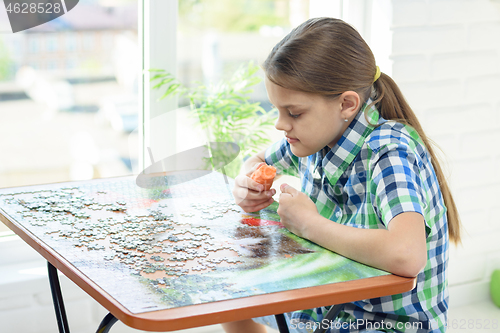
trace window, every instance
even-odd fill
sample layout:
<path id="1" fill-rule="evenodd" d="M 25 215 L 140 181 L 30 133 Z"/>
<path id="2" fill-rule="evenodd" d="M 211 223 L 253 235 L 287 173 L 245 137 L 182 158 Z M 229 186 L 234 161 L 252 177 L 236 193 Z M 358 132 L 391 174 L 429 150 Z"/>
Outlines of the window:
<path id="1" fill-rule="evenodd" d="M 113 32 L 103 32 L 101 35 L 101 49 L 104 50 L 108 50 L 113 48 L 114 44 L 114 39 Z"/>
<path id="2" fill-rule="evenodd" d="M 271 49 L 290 28 L 288 1 L 272 0 L 253 1 L 235 0 L 204 0 L 200 1 L 179 1 L 175 12 L 180 13 L 175 17 L 169 16 L 156 19 L 155 12 L 174 13 L 173 2 L 145 2 L 144 11 L 144 35 L 149 37 L 144 43 L 144 69 L 159 68 L 167 70 L 186 86 L 193 87 L 198 82 L 215 84 L 221 80 L 227 79 L 241 66 L 250 62 L 261 63 Z M 143 144 L 143 151 L 151 150 L 156 160 L 195 146 L 206 143 L 207 139 L 191 124 L 187 125 L 182 109 L 165 115 L 165 110 L 173 110 L 180 106 L 186 105 L 186 100 L 166 99 L 161 104 L 155 100 L 162 95 L 157 91 L 152 91 L 147 71 L 143 79 L 145 140 Z M 262 83 L 255 90 L 252 100 L 267 104 L 267 96 Z M 154 130 L 160 119 L 164 119 L 165 126 L 171 126 L 168 131 Z M 146 165 L 150 164 L 149 156 L 143 153 L 143 160 Z M 154 123 L 150 121 L 151 117 L 155 119 Z M 266 29 L 272 32 L 266 34 Z"/>
<path id="3" fill-rule="evenodd" d="M 94 49 L 94 32 L 87 32 L 83 34 L 82 43 L 84 52 L 85 51 L 90 51 Z"/>
<path id="4" fill-rule="evenodd" d="M 39 52 L 40 48 L 40 44 L 41 44 L 40 40 L 40 36 L 38 34 L 34 34 L 28 37 L 28 46 L 29 52 L 35 54 Z"/>
<path id="5" fill-rule="evenodd" d="M 77 50 L 77 36 L 75 33 L 71 32 L 65 32 L 64 34 L 65 46 L 66 52 L 72 52 Z"/>
<path id="6" fill-rule="evenodd" d="M 71 70 L 77 68 L 77 61 L 75 57 L 70 57 L 66 59 L 65 65 L 66 69 Z"/>
<path id="7" fill-rule="evenodd" d="M 177 46 L 178 68 L 178 77 L 186 84 L 196 81 L 209 82 L 215 82 L 230 77 L 239 66 L 248 62 L 261 63 L 273 47 L 292 27 L 291 17 L 292 13 L 292 3 L 297 1 L 264 0 L 260 1 L 232 0 L 204 0 L 200 1 L 180 1 L 179 6 L 178 41 Z M 261 90 L 255 97 L 263 103 L 267 100 L 266 94 Z M 305 4 L 308 1 L 298 1 Z"/>
<path id="8" fill-rule="evenodd" d="M 16 34 L 8 34 L 9 41 L 5 46 L 11 56 L 7 58 L 0 56 L 0 70 L 4 64 L 10 69 L 0 76 L 0 142 L 10 142 L 2 146 L 1 151 L 3 156 L 0 169 L 0 187 L 29 185 L 131 174 L 131 160 L 138 157 L 132 155 L 129 148 L 130 132 L 137 127 L 138 92 L 137 79 L 140 69 L 138 56 L 133 64 L 117 64 L 116 59 L 122 54 L 140 54 L 138 43 L 138 2 L 133 0 L 115 0 L 107 3 L 105 8 L 100 1 L 80 1 L 76 7 L 66 14 L 50 22 Z M 112 41 L 106 52 L 96 52 L 96 35 L 113 36 L 125 36 L 128 42 L 118 51 Z M 85 49 L 85 53 L 79 52 L 78 45 Z M 117 10 L 108 10 L 111 5 Z M 125 23 L 123 16 L 128 18 Z"/>
<path id="9" fill-rule="evenodd" d="M 36 70 L 41 68 L 40 64 L 41 63 L 37 61 L 33 61 L 31 62 L 27 65 Z"/>
<path id="10" fill-rule="evenodd" d="M 59 65 L 58 67 L 58 61 L 56 59 L 52 59 L 45 62 L 47 63 L 46 68 L 48 70 L 54 70 L 58 69 Z"/>
<path id="11" fill-rule="evenodd" d="M 58 50 L 58 34 L 47 34 L 46 38 L 45 39 L 45 43 L 46 51 L 49 52 L 54 52 Z"/>

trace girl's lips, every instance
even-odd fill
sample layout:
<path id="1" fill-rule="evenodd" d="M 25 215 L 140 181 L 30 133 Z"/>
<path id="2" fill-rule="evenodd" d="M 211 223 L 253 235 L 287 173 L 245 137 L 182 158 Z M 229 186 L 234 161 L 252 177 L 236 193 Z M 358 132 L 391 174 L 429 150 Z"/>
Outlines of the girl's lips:
<path id="1" fill-rule="evenodd" d="M 291 138 L 287 136 L 286 138 L 288 143 L 291 144 L 295 143 L 301 141 L 295 138 Z"/>

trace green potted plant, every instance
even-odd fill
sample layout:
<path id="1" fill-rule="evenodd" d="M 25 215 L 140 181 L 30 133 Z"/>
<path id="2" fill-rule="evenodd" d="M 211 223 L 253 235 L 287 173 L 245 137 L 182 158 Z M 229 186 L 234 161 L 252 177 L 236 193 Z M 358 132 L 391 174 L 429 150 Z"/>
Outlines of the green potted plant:
<path id="1" fill-rule="evenodd" d="M 173 75 L 162 69 L 150 69 L 154 74 L 150 81 L 156 83 L 152 89 L 165 90 L 160 100 L 172 95 L 176 95 L 189 101 L 191 115 L 199 117 L 201 128 L 209 133 L 209 141 L 214 142 L 232 142 L 237 144 L 240 149 L 239 156 L 224 168 L 225 173 L 230 177 L 234 177 L 239 173 L 243 160 L 247 157 L 258 152 L 271 142 L 268 133 L 273 123 L 272 112 L 264 110 L 258 102 L 250 102 L 250 96 L 254 86 L 262 80 L 257 74 L 259 67 L 251 62 L 245 66 L 241 66 L 232 76 L 229 80 L 207 85 L 198 82 L 192 87 L 187 87 L 179 82 Z"/>

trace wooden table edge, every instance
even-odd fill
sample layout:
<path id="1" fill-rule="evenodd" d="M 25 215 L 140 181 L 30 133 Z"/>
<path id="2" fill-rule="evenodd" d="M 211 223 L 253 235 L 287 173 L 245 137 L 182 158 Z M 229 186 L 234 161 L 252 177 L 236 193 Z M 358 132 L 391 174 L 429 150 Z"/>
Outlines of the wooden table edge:
<path id="1" fill-rule="evenodd" d="M 406 278 L 391 274 L 374 277 L 286 291 L 193 305 L 183 307 L 140 313 L 132 313 L 93 281 L 80 271 L 57 252 L 42 242 L 38 242 L 36 236 L 30 237 L 31 232 L 11 219 L 7 213 L 0 208 L 0 219 L 22 239 L 39 253 L 56 268 L 93 298 L 123 323 L 133 328 L 149 331 L 172 331 L 233 321 L 298 310 L 343 303 L 401 293 L 411 290 L 416 286 L 416 278 Z M 278 305 L 280 310 L 275 310 Z M 356 292 L 351 291 L 355 288 Z"/>
<path id="2" fill-rule="evenodd" d="M 298 310 L 344 303 L 365 299 L 402 293 L 413 289 L 416 284 L 416 278 L 408 278 L 390 274 L 382 276 L 374 277 L 292 290 L 253 296 L 176 308 L 136 314 L 129 314 L 127 319 L 119 319 L 131 327 L 139 327 L 144 330 L 159 331 L 184 329 L 270 315 Z M 356 292 L 351 291 L 356 288 Z M 279 311 L 275 308 L 279 306 Z M 190 314 L 186 317 L 186 312 Z"/>

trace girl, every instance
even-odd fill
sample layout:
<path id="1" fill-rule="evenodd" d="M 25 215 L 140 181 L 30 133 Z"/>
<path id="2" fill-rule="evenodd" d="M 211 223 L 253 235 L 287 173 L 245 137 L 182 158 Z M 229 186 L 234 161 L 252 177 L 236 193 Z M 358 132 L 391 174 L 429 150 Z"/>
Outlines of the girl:
<path id="1" fill-rule="evenodd" d="M 301 176 L 301 192 L 286 184 L 282 185 L 278 212 L 282 222 L 291 232 L 351 259 L 399 275 L 417 278 L 417 286 L 412 291 L 397 295 L 359 301 L 347 304 L 337 317 L 337 321 L 357 324 L 333 326 L 347 328 L 343 332 L 364 332 L 375 323 L 388 332 L 445 332 L 448 303 L 447 281 L 448 241 L 460 242 L 459 217 L 453 199 L 434 152 L 415 115 L 392 79 L 379 71 L 371 50 L 354 28 L 340 20 L 331 18 L 316 18 L 307 21 L 296 28 L 275 46 L 263 65 L 269 99 L 279 112 L 275 128 L 284 131 L 285 138 L 245 162 L 246 174 L 236 177 L 233 193 L 239 205 L 247 212 L 260 210 L 273 202 L 274 189 L 262 191 L 261 185 L 247 177 L 261 162 L 276 166 L 279 172 Z M 223 324 L 227 332 L 265 332 L 264 323 L 276 328 L 273 316 Z M 288 321 L 294 323 L 320 322 L 328 309 L 318 308 L 285 314 Z M 294 325 L 294 327 L 310 327 L 310 325 Z"/>

